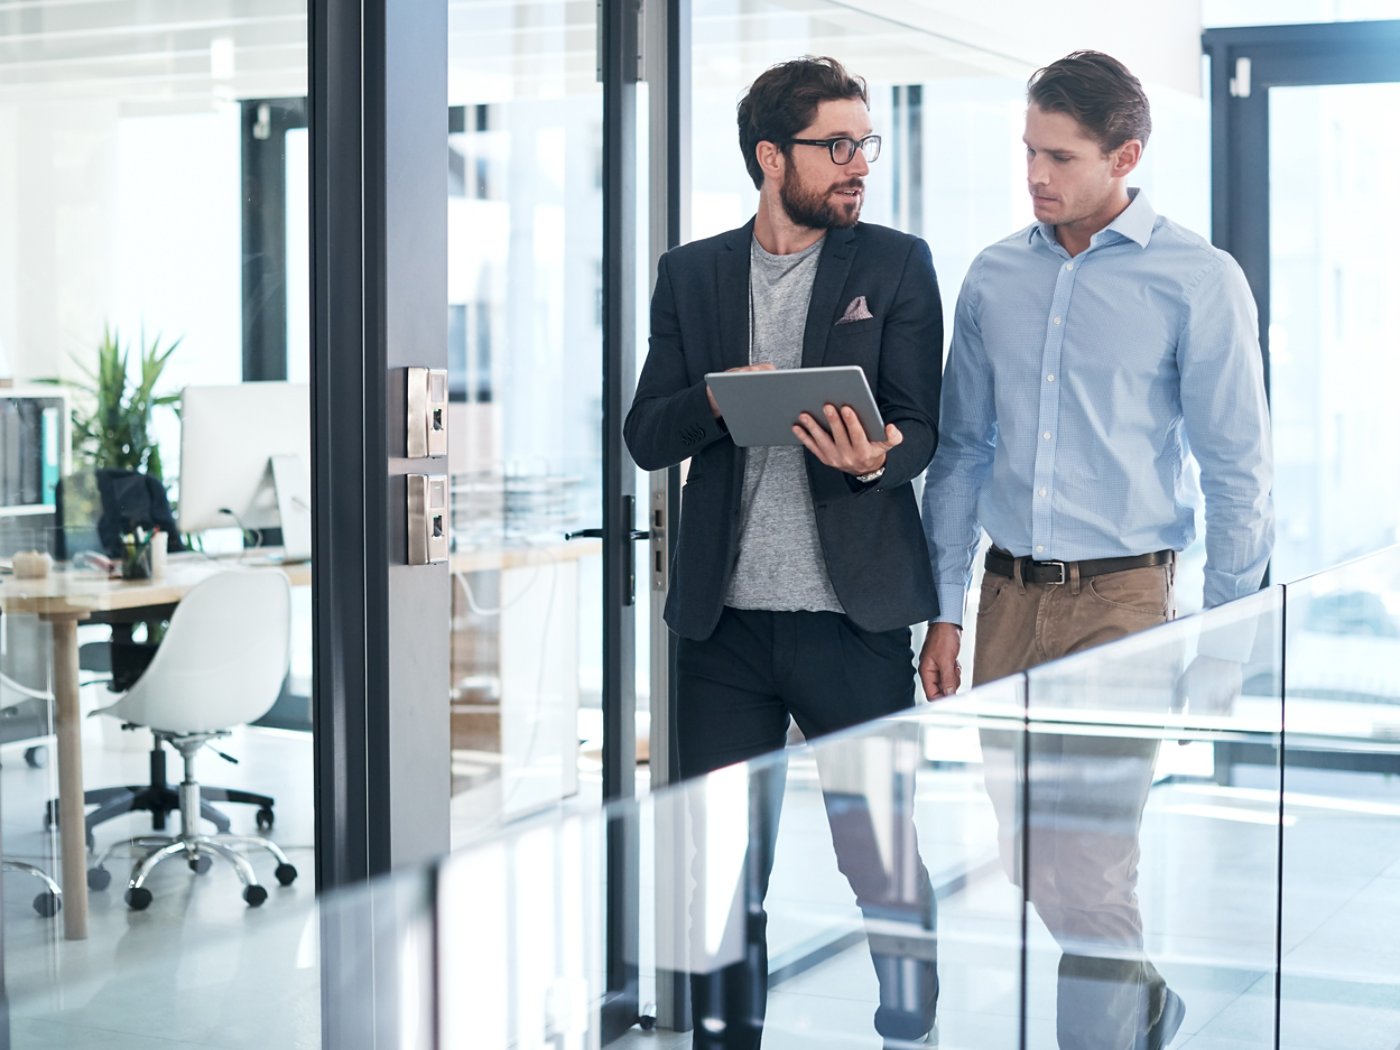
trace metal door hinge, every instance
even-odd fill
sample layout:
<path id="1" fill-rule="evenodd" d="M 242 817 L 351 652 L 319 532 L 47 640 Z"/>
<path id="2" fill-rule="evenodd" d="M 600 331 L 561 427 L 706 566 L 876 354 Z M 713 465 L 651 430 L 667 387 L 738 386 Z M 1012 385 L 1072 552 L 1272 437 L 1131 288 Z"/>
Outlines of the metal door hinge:
<path id="1" fill-rule="evenodd" d="M 1231 96 L 1237 98 L 1248 98 L 1251 94 L 1251 80 L 1252 66 L 1251 59 L 1247 57 L 1238 57 L 1235 61 L 1235 70 L 1234 75 L 1229 82 L 1229 88 Z"/>

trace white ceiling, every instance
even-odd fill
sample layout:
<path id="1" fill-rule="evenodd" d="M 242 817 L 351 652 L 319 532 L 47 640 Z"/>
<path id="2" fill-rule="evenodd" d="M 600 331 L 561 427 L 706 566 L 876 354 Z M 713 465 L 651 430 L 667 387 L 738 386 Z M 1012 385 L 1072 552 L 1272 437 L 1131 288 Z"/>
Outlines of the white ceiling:
<path id="1" fill-rule="evenodd" d="M 728 79 L 800 49 L 837 55 L 858 71 L 885 82 L 921 82 L 944 77 L 993 73 L 1019 75 L 1077 46 L 1099 46 L 1146 67 L 1144 79 L 1193 89 L 1199 74 L 1199 16 L 1182 17 L 1198 5 L 1169 0 L 1145 0 L 1132 6 L 1135 16 L 1129 25 L 1122 5 L 1082 0 L 1059 5 L 1047 20 L 1041 0 L 1007 0 L 978 7 L 945 0 L 692 0 L 695 76 Z M 301 95 L 307 90 L 305 0 L 0 0 L 0 103 L 92 98 L 119 99 L 127 106 L 189 108 L 235 98 Z M 533 95 L 563 79 L 581 87 L 594 79 L 595 0 L 449 0 L 449 44 L 455 100 L 463 84 L 495 83 L 497 92 Z"/>

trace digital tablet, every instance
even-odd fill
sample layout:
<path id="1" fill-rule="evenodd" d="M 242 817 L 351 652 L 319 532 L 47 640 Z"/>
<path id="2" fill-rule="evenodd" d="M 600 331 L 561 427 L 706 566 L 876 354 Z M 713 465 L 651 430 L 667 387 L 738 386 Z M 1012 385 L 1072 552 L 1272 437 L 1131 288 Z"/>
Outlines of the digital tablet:
<path id="1" fill-rule="evenodd" d="M 884 424 L 862 369 L 853 365 L 844 366 L 737 372 L 710 372 L 705 377 L 730 434 L 736 444 L 742 446 L 801 445 L 791 428 L 804 411 L 825 425 L 824 405 L 851 406 L 855 411 L 870 441 L 884 441 Z"/>

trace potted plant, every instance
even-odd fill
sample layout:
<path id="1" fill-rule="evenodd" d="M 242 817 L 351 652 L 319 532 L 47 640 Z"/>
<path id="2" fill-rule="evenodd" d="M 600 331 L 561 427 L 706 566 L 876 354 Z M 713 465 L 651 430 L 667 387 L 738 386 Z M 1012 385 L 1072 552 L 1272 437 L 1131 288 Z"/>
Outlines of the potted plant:
<path id="1" fill-rule="evenodd" d="M 71 415 L 73 456 L 79 469 L 65 481 L 65 518 L 70 521 L 96 521 L 99 501 L 92 472 L 104 468 L 138 471 L 158 480 L 164 480 L 160 450 L 150 431 L 154 409 L 177 404 L 180 395 L 156 393 L 164 368 L 182 339 L 163 344 L 160 335 L 148 343 L 143 334 L 135 347 L 121 339 L 119 331 L 105 324 L 94 367 L 77 360 L 82 379 L 47 381 L 66 385 L 80 393 L 72 402 Z M 132 374 L 132 352 L 136 352 L 136 375 Z"/>
<path id="2" fill-rule="evenodd" d="M 118 331 L 105 325 L 94 369 L 78 363 L 86 379 L 68 384 L 88 396 L 75 400 L 72 414 L 74 454 L 94 468 L 116 468 L 140 471 L 159 479 L 164 477 L 159 448 L 149 433 L 153 409 L 178 403 L 179 394 L 156 394 L 156 388 L 168 360 L 181 343 L 179 337 L 163 347 L 159 334 L 148 345 L 143 335 L 137 348 L 139 372 L 134 383 L 130 373 L 131 346 L 123 344 Z"/>

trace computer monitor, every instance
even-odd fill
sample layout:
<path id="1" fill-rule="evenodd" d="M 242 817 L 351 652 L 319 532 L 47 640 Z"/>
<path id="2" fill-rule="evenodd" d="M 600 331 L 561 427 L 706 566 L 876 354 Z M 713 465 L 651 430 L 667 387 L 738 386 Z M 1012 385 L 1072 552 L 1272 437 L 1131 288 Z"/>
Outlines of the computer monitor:
<path id="1" fill-rule="evenodd" d="M 289 561 L 310 558 L 310 398 L 308 384 L 281 382 L 251 382 L 233 385 L 185 387 L 182 397 L 178 521 L 182 532 L 234 526 L 250 529 L 281 528 L 284 555 Z"/>

